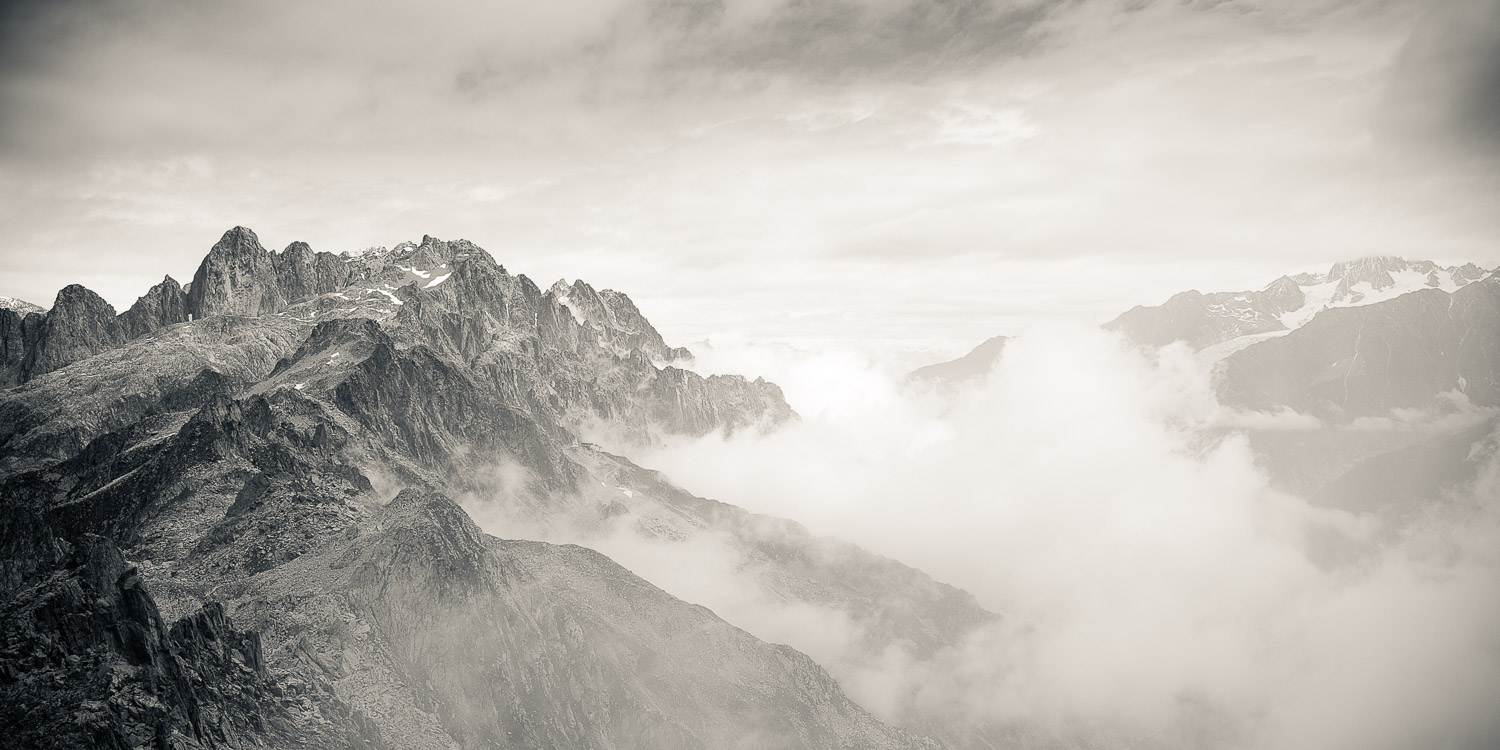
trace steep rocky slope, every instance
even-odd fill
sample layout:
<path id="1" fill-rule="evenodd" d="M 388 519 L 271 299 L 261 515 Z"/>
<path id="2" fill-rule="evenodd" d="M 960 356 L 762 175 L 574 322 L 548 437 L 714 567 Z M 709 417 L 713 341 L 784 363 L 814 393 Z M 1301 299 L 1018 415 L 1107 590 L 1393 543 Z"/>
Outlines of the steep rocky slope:
<path id="1" fill-rule="evenodd" d="M 389 747 L 366 717 L 334 696 L 327 681 L 303 682 L 267 669 L 259 635 L 235 629 L 218 603 L 210 603 L 167 628 L 135 567 L 129 566 L 108 538 L 85 534 L 64 542 L 41 522 L 11 513 L 1 536 L 6 554 L 4 595 L 0 595 L 0 733 L 7 747 L 65 748 L 98 747 L 264 748 L 314 745 L 378 750 Z"/>
<path id="2" fill-rule="evenodd" d="M 690 495 L 578 440 L 579 429 L 606 429 L 625 439 L 768 426 L 793 416 L 773 384 L 730 377 L 705 378 L 667 364 L 687 354 L 668 347 L 625 295 L 576 284 L 545 293 L 468 242 L 423 241 L 357 255 L 312 254 L 304 245 L 266 253 L 248 230 L 235 229 L 214 246 L 185 298 L 164 282 L 124 317 L 96 304 L 66 319 L 90 351 L 0 393 L 0 515 L 35 519 L 29 545 L 16 544 L 14 580 L 54 582 L 83 575 L 67 556 L 36 551 L 108 542 L 139 568 L 129 595 L 154 612 L 143 628 L 183 633 L 184 642 L 160 639 L 164 662 L 246 663 L 249 671 L 212 672 L 224 695 L 149 692 L 164 714 L 136 715 L 72 686 L 82 676 L 39 677 L 37 664 L 21 661 L 3 675 L 15 685 L 56 685 L 54 692 L 17 688 L 15 717 L 59 723 L 102 700 L 115 732 L 179 747 L 273 745 L 435 747 L 913 747 L 925 744 L 868 716 L 819 666 L 789 648 L 762 643 L 699 607 L 676 600 L 588 549 L 486 537 L 447 496 L 490 497 L 502 488 L 528 523 L 604 529 L 616 507 L 591 489 L 608 484 L 641 488 L 636 512 L 667 517 L 680 529 L 727 534 L 762 563 L 760 576 L 790 597 L 854 607 L 881 643 L 942 645 L 990 617 L 965 594 L 862 550 Z M 6 632 L 44 633 L 27 614 L 42 594 L 26 594 L 4 609 Z M 284 734 L 224 724 L 230 711 Z M 87 615 L 108 623 L 123 618 L 118 606 Z M 58 332 L 36 351 L 79 342 Z M 194 711 L 216 715 L 215 729 L 195 724 Z M 151 327 L 179 311 L 193 319 Z M 191 643 L 219 643 L 210 659 Z"/>

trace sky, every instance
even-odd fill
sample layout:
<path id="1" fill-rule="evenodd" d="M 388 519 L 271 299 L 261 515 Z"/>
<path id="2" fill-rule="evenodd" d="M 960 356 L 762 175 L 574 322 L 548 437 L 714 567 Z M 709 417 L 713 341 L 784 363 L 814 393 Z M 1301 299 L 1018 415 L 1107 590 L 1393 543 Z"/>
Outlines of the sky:
<path id="1" fill-rule="evenodd" d="M 628 292 L 673 344 L 726 336 L 921 360 L 959 354 L 985 338 L 1059 320 L 1101 322 L 1136 304 L 1157 304 L 1176 291 L 1259 288 L 1276 277 L 1374 253 L 1500 266 L 1500 0 L 1242 0 L 1211 1 L 851 0 L 843 2 L 591 0 L 579 3 L 177 2 L 162 0 L 11 2 L 0 11 L 0 293 L 47 305 L 63 285 L 82 282 L 122 310 L 166 273 L 183 282 L 226 228 L 244 224 L 275 250 L 297 240 L 334 253 L 432 236 L 470 239 L 543 286 L 562 276 Z"/>

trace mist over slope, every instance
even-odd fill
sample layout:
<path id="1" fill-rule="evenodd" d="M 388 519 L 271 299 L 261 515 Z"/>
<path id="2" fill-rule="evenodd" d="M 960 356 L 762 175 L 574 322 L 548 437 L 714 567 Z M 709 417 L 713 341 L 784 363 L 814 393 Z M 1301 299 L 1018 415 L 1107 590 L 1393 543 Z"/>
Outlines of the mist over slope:
<path id="1" fill-rule="evenodd" d="M 957 391 L 916 389 L 858 357 L 763 348 L 733 355 L 738 363 L 762 356 L 760 371 L 778 378 L 803 420 L 771 434 L 672 440 L 635 458 L 674 477 L 690 490 L 804 523 L 815 532 L 840 535 L 966 589 L 1001 617 L 949 651 L 918 656 L 892 652 L 882 666 L 887 700 L 865 698 L 870 705 L 906 705 L 952 717 L 955 740 L 1035 747 L 1093 744 L 1147 747 L 1308 748 L 1490 747 L 1500 738 L 1491 707 L 1500 697 L 1500 439 L 1485 407 L 1462 404 L 1465 424 L 1488 425 L 1456 460 L 1464 472 L 1438 493 L 1402 500 L 1401 512 L 1380 514 L 1323 507 L 1277 487 L 1249 439 L 1269 428 L 1291 433 L 1323 430 L 1319 419 L 1283 410 L 1253 411 L 1220 402 L 1212 364 L 1183 344 L 1145 351 L 1114 334 L 1084 327 L 1038 329 L 1009 341 L 987 377 Z"/>
<path id="2" fill-rule="evenodd" d="M 964 593 L 853 546 L 786 532 L 795 525 L 692 497 L 577 439 L 575 429 L 594 424 L 629 442 L 664 434 L 766 429 L 794 417 L 773 384 L 734 376 L 702 377 L 660 361 L 686 353 L 667 346 L 625 294 L 562 282 L 545 292 L 471 243 L 431 238 L 359 254 L 318 254 L 297 242 L 280 253 L 265 250 L 252 231 L 235 227 L 210 250 L 186 293 L 169 279 L 122 315 L 81 286 L 68 287 L 46 313 L 0 311 L 14 386 L 0 392 L 0 704 L 0 732 L 27 747 L 226 747 L 512 748 L 927 747 L 932 742 L 875 719 L 808 656 L 740 631 L 702 607 L 672 596 L 590 549 L 517 540 L 520 523 L 486 536 L 454 499 L 508 490 L 506 513 L 533 526 L 602 526 L 625 505 L 589 490 L 604 483 L 644 485 L 672 503 L 651 506 L 762 552 L 767 574 L 790 597 L 862 600 L 869 621 L 941 645 L 989 616 Z M 937 624 L 923 612 L 961 613 Z M 515 466 L 517 481 L 490 469 Z M 944 605 L 914 612 L 915 600 Z"/>
<path id="3" fill-rule="evenodd" d="M 1353 748 L 1492 747 L 1500 732 L 1491 709 L 1500 693 L 1500 436 L 1486 378 L 1496 277 L 1318 312 L 1287 334 L 1254 339 L 1230 354 L 1177 341 L 1157 348 L 1096 327 L 1044 326 L 990 344 L 932 379 L 891 373 L 852 352 L 752 345 L 674 348 L 626 295 L 575 281 L 542 289 L 469 242 L 432 239 L 335 257 L 297 244 L 275 253 L 238 227 L 212 248 L 186 291 L 168 279 L 119 315 L 84 287 L 69 287 L 47 312 L 0 310 L 11 387 L 0 393 L 0 572 L 2 724 L 39 748 L 65 743 L 243 748 L 292 743 L 339 747 L 928 747 Z M 1458 331 L 1461 345 L 1415 363 L 1431 370 L 1415 389 L 1393 390 L 1367 347 L 1423 345 Z M 1364 400 L 1329 405 L 1308 370 L 1335 369 Z M 1242 399 L 1245 383 L 1277 383 L 1290 398 Z"/>

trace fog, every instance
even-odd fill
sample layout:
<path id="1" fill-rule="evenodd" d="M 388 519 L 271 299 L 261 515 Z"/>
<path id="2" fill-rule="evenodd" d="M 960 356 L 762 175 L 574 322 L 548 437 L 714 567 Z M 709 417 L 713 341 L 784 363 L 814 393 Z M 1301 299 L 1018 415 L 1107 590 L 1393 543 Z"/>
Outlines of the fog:
<path id="1" fill-rule="evenodd" d="M 1002 619 L 946 652 L 919 661 L 897 649 L 874 655 L 859 651 L 857 627 L 840 611 L 787 604 L 768 595 L 727 542 L 709 535 L 673 544 L 622 533 L 588 542 L 672 593 L 705 606 L 760 637 L 801 648 L 829 668 L 857 700 L 886 718 L 938 714 L 956 728 L 1000 727 L 1029 743 L 1084 742 L 1100 746 L 1272 748 L 1491 747 L 1500 733 L 1500 546 L 1500 436 L 1491 436 L 1470 459 L 1483 465 L 1472 488 L 1396 520 L 1319 509 L 1272 488 L 1234 425 L 1257 419 L 1217 405 L 1203 364 L 1184 348 L 1144 356 L 1094 328 L 1040 327 L 1014 340 L 990 377 L 954 395 L 915 392 L 857 355 L 797 353 L 785 347 L 717 346 L 698 363 L 704 370 L 726 363 L 778 376 L 803 420 L 774 431 L 666 442 L 635 457 L 695 493 L 801 522 L 815 533 L 839 536 L 972 592 Z"/>

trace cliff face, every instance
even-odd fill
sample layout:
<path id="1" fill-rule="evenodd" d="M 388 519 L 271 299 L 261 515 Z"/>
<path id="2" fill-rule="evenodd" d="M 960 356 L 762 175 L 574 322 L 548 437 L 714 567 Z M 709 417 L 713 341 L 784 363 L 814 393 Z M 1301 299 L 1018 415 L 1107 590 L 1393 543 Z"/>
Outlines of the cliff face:
<path id="1" fill-rule="evenodd" d="M 189 311 L 187 295 L 176 281 L 169 276 L 153 287 L 126 312 L 118 317 L 124 339 L 133 339 L 147 334 L 159 328 L 188 321 Z"/>
<path id="2" fill-rule="evenodd" d="M 112 307 L 98 295 L 79 285 L 70 285 L 59 292 L 52 309 L 45 316 L 36 330 L 36 337 L 28 346 L 24 366 L 28 373 L 47 372 L 118 346 L 125 340 L 125 334 Z"/>
<path id="3" fill-rule="evenodd" d="M 109 539 L 83 534 L 70 543 L 52 538 L 33 550 L 35 569 L 13 580 L 0 604 L 3 649 L 0 653 L 0 732 L 9 747 L 42 748 L 266 748 L 313 743 L 374 750 L 386 747 L 374 726 L 333 696 L 328 685 L 308 685 L 288 676 L 271 674 L 263 660 L 259 635 L 235 629 L 218 603 L 212 603 L 167 627 L 135 567 L 129 566 Z"/>
<path id="4" fill-rule="evenodd" d="M 236 227 L 225 234 L 211 249 L 195 273 L 188 296 L 188 310 L 197 318 L 223 314 L 254 315 L 274 313 L 286 306 L 286 299 L 278 283 L 276 271 L 271 254 L 261 246 L 256 234 L 243 227 Z"/>

